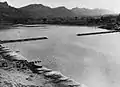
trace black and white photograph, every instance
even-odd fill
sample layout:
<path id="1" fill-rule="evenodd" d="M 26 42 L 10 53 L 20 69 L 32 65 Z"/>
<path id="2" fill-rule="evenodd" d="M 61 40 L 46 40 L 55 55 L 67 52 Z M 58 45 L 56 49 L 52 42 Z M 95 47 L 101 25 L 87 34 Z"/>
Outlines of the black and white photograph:
<path id="1" fill-rule="evenodd" d="M 120 0 L 0 0 L 0 87 L 120 87 Z"/>

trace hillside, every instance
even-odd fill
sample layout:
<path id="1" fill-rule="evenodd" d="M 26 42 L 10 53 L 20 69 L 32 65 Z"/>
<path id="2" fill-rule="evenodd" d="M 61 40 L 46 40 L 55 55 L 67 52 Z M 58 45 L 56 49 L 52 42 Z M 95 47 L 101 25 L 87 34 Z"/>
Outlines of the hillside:
<path id="1" fill-rule="evenodd" d="M 104 9 L 96 9 L 98 8 L 94 9 L 81 8 L 75 7 L 77 8 L 73 8 L 72 11 L 74 13 L 78 16 L 98 16 L 103 15 L 116 14 L 114 12 Z"/>
<path id="2" fill-rule="evenodd" d="M 14 21 L 20 19 L 24 19 L 28 16 L 24 15 L 26 14 L 21 11 L 13 7 L 9 6 L 7 2 L 0 2 L 0 22 L 6 22 L 10 21 L 11 22 L 16 22 Z"/>
<path id="3" fill-rule="evenodd" d="M 28 13 L 30 16 L 31 17 L 36 19 L 42 17 L 70 17 L 74 16 L 74 13 L 66 8 L 64 7 L 51 8 L 43 5 L 41 4 L 33 4 L 26 6 L 19 9 L 21 10 Z"/>
<path id="4" fill-rule="evenodd" d="M 52 11 L 52 9 L 50 7 L 44 6 L 41 4 L 32 4 L 27 6 L 26 6 L 19 9 L 19 10 L 23 11 L 23 12 L 28 14 L 31 18 L 37 19 L 41 17 L 46 17 L 53 14 Z"/>
<path id="5" fill-rule="evenodd" d="M 75 15 L 72 11 L 63 6 L 55 8 L 53 8 L 53 10 L 54 16 L 63 17 L 74 17 Z"/>
<path id="6" fill-rule="evenodd" d="M 94 24 L 98 25 L 97 24 L 101 24 L 99 20 L 99 22 L 99 23 L 95 21 L 97 21 L 100 19 L 97 20 L 94 20 L 94 18 L 92 18 L 94 21 L 90 20 L 90 16 L 99 16 L 104 15 L 113 14 L 115 13 L 105 9 L 95 9 L 79 8 L 67 9 L 67 8 L 63 6 L 59 7 L 53 8 L 46 6 L 45 6 L 41 4 L 32 4 L 19 8 L 17 8 L 9 6 L 7 2 L 0 2 L 0 23 L 11 23 L 20 24 L 18 23 L 25 24 L 34 24 L 39 23 L 56 24 L 68 24 L 72 25 L 70 24 L 77 25 L 86 25 L 86 24 L 88 25 L 92 23 L 92 25 Z M 82 17 L 86 16 L 86 19 L 82 18 Z M 89 20 L 89 21 L 87 20 L 88 18 Z M 90 22 L 91 21 L 93 22 Z"/>
<path id="7" fill-rule="evenodd" d="M 20 8 L 20 10 L 25 12 L 29 14 L 30 16 L 31 17 L 36 19 L 42 17 L 68 17 L 83 16 L 97 16 L 110 14 L 114 14 L 114 12 L 104 9 L 94 9 L 80 8 L 76 8 L 68 9 L 65 7 L 64 6 L 53 8 L 46 6 L 45 6 L 41 4 L 33 4 Z"/>

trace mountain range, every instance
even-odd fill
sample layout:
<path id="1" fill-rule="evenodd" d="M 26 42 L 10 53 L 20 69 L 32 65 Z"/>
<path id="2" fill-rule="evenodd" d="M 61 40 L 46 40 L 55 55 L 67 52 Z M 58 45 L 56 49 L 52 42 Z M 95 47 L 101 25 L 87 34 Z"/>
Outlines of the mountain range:
<path id="1" fill-rule="evenodd" d="M 19 10 L 16 8 L 9 6 L 7 2 L 4 2 L 0 3 L 0 20 L 10 20 L 18 18 L 16 19 L 20 18 L 24 18 L 28 16 L 20 10 Z"/>
<path id="2" fill-rule="evenodd" d="M 97 8 L 93 9 L 81 8 L 75 7 L 77 8 L 72 8 L 72 12 L 76 14 L 78 16 L 97 16 L 104 15 L 115 14 L 115 13 L 109 10 L 105 9 L 99 9 Z"/>
<path id="3" fill-rule="evenodd" d="M 30 15 L 30 16 L 35 18 L 44 17 L 68 17 L 83 16 L 97 16 L 110 14 L 114 14 L 114 12 L 104 9 L 94 9 L 80 8 L 77 7 L 77 8 L 68 9 L 65 7 L 64 6 L 53 8 L 46 6 L 45 6 L 41 4 L 33 4 L 20 8 L 19 9 L 23 11 L 27 11 Z"/>
<path id="4" fill-rule="evenodd" d="M 76 8 L 68 9 L 65 7 L 64 6 L 53 8 L 46 6 L 45 6 L 41 4 L 31 4 L 20 8 L 16 8 L 11 6 L 9 6 L 7 2 L 0 2 L 0 20 L 4 20 L 5 19 L 9 20 L 10 19 L 14 19 L 18 18 L 20 19 L 29 18 L 38 19 L 42 17 L 72 17 L 81 16 L 79 17 L 84 16 L 97 16 L 110 14 L 114 14 L 114 12 L 104 9 L 95 9 L 79 8 L 78 7 Z"/>
<path id="5" fill-rule="evenodd" d="M 41 4 L 32 4 L 21 8 L 18 9 L 25 12 L 27 12 L 30 16 L 30 17 L 34 18 L 47 17 L 72 17 L 76 15 L 70 10 L 64 7 L 51 8 L 47 6 L 45 6 Z"/>

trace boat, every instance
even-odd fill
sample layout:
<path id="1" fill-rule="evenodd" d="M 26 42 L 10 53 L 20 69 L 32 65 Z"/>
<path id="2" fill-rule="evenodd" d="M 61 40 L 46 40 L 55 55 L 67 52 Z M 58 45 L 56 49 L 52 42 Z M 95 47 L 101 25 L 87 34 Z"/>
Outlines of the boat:
<path id="1" fill-rule="evenodd" d="M 43 65 L 39 65 L 36 63 L 41 63 L 41 61 L 28 61 L 27 58 L 26 58 L 19 53 L 21 52 L 15 52 L 11 50 L 7 47 L 6 48 L 5 43 L 18 42 L 24 41 L 22 38 L 22 40 L 18 39 L 20 40 L 8 40 L 0 41 L 0 87 L 87 87 L 83 84 L 81 84 L 68 77 L 65 76 L 61 73 L 57 71 L 53 71 L 52 69 L 49 69 L 45 67 Z M 30 39 L 25 39 L 25 41 L 33 40 L 34 39 L 29 38 Z M 39 39 L 35 39 L 34 40 L 38 40 Z M 45 37 L 44 39 L 46 39 Z"/>

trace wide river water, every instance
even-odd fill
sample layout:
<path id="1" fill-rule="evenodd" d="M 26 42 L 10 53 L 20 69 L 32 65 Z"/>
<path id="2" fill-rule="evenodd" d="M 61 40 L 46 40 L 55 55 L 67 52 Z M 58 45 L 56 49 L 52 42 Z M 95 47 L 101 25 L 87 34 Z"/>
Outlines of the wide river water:
<path id="1" fill-rule="evenodd" d="M 77 37 L 76 34 L 77 33 L 93 32 L 100 31 L 107 31 L 105 30 L 93 27 L 88 27 L 72 26 L 68 26 L 48 25 L 38 25 L 40 26 L 32 27 L 33 26 L 26 27 L 18 26 L 20 27 L 15 27 L 11 29 L 0 30 L 0 38 L 1 40 L 10 39 L 27 38 L 32 37 L 47 36 L 49 40 L 36 41 L 24 42 L 20 43 L 4 44 L 13 50 L 17 51 L 19 50 L 21 54 L 31 61 L 32 60 L 41 60 L 43 65 L 51 69 L 56 70 L 61 72 L 65 75 L 68 76 L 73 79 L 88 86 L 89 87 L 120 87 L 120 34 L 118 33 L 110 34 L 89 36 L 85 36 Z"/>

